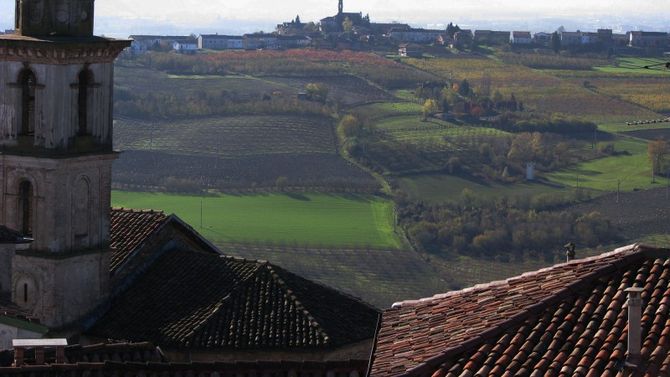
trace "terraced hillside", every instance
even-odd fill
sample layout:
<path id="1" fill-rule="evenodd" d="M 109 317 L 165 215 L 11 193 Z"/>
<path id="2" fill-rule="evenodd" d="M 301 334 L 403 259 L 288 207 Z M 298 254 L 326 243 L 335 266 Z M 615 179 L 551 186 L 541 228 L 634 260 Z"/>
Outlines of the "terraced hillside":
<path id="1" fill-rule="evenodd" d="M 382 102 L 393 101 L 394 97 L 382 88 L 362 78 L 351 75 L 346 74 L 335 76 L 325 76 L 307 77 L 303 78 L 297 77 L 290 78 L 284 77 L 268 77 L 264 78 L 266 81 L 280 83 L 299 91 L 304 89 L 308 83 L 319 83 L 324 85 L 329 89 L 328 98 L 332 101 L 347 106 L 357 105 L 372 102 Z"/>
<path id="2" fill-rule="evenodd" d="M 150 122 L 127 119 L 115 121 L 115 147 L 125 152 L 114 166 L 115 183 L 145 186 L 164 186 L 171 180 L 185 180 L 196 186 L 221 189 L 278 186 L 278 178 L 280 186 L 346 188 L 373 192 L 377 185 L 371 176 L 339 157 L 331 120 L 323 117 L 291 116 L 237 116 Z"/>
<path id="3" fill-rule="evenodd" d="M 448 59 L 407 59 L 407 63 L 419 68 L 439 75 L 445 78 L 468 79 L 476 89 L 484 76 L 490 77 L 492 90 L 498 90 L 504 95 L 515 94 L 528 108 L 550 113 L 560 113 L 581 117 L 598 122 L 624 121 L 637 118 L 646 119 L 653 119 L 659 116 L 654 112 L 621 99 L 595 93 L 583 85 L 583 82 L 577 83 L 557 77 L 548 72 L 532 69 L 521 65 L 509 64 L 486 58 Z"/>

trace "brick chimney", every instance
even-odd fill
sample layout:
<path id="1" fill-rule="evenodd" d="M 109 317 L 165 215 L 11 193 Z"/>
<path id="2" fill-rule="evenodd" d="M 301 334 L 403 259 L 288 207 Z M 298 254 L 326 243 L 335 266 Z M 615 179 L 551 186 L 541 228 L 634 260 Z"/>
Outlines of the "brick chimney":
<path id="1" fill-rule="evenodd" d="M 636 370 L 641 360 L 640 352 L 641 348 L 641 315 L 642 301 L 641 294 L 645 289 L 637 287 L 632 287 L 625 290 L 628 295 L 627 306 L 628 304 L 628 353 L 626 359 L 626 368 L 630 370 Z"/>

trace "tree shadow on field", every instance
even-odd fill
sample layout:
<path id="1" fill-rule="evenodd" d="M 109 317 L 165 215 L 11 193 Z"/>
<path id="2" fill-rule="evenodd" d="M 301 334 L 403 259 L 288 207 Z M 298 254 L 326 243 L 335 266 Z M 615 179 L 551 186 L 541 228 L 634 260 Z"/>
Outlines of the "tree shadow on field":
<path id="1" fill-rule="evenodd" d="M 351 201 L 360 202 L 371 202 L 370 197 L 365 195 L 352 193 L 328 193 L 327 196 L 335 198 L 344 199 Z"/>
<path id="2" fill-rule="evenodd" d="M 306 201 L 311 201 L 311 198 L 303 194 L 297 193 L 285 193 L 286 196 L 290 198 L 295 200 Z"/>

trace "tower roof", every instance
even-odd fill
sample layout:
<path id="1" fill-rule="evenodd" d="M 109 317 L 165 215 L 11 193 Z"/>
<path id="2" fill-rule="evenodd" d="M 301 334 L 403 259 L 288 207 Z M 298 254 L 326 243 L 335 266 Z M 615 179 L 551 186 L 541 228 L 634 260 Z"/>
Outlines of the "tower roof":
<path id="1" fill-rule="evenodd" d="M 93 37 L 94 17 L 94 0 L 16 0 L 16 11 L 15 23 L 16 33 L 23 36 L 43 37 L 50 36 Z"/>

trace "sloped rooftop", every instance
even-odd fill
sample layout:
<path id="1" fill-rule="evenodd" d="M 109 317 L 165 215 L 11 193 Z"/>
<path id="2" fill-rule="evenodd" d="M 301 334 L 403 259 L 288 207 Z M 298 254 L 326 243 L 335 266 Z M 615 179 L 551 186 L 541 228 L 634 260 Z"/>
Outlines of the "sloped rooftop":
<path id="1" fill-rule="evenodd" d="M 88 333 L 96 337 L 134 341 L 150 341 L 161 345 L 199 349 L 319 349 L 335 347 L 373 338 L 379 314 L 375 309 L 351 297 L 300 277 L 268 263 L 225 257 L 201 252 L 174 250 L 164 254 L 124 292 L 114 299 L 109 310 Z"/>
<path id="2" fill-rule="evenodd" d="M 169 218 L 166 214 L 161 211 L 145 210 L 135 210 L 120 208 L 114 208 L 111 210 L 110 231 L 110 245 L 113 251 L 112 255 L 110 268 L 112 272 L 116 271 L 135 250 L 141 245 L 156 231 L 166 223 Z"/>
<path id="3" fill-rule="evenodd" d="M 378 332 L 370 376 L 431 376 L 435 377 L 470 376 L 613 376 L 623 367 L 627 348 L 627 321 L 625 289 L 634 286 L 643 287 L 642 344 L 642 375 L 657 376 L 670 374 L 670 251 L 635 245 L 594 257 L 570 262 L 498 282 L 482 285 L 421 300 L 398 303 L 383 313 L 382 324 Z"/>

